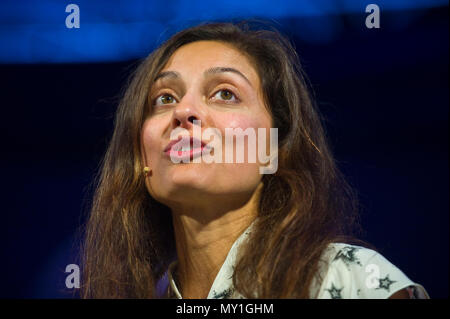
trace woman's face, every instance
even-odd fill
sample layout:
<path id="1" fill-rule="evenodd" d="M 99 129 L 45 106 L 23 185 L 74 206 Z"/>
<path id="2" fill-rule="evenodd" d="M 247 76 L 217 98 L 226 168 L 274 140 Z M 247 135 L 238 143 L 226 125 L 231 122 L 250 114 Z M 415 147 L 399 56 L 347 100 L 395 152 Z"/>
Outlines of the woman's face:
<path id="1" fill-rule="evenodd" d="M 229 44 L 215 41 L 198 41 L 180 47 L 170 58 L 151 87 L 149 95 L 151 110 L 143 125 L 142 132 L 142 146 L 145 157 L 145 166 L 151 167 L 152 173 L 146 180 L 147 189 L 153 198 L 173 208 L 177 205 L 198 206 L 204 201 L 219 203 L 218 199 L 231 200 L 252 194 L 260 182 L 262 176 L 259 171 L 260 164 L 258 160 L 258 151 L 256 151 L 256 162 L 248 161 L 248 150 L 250 145 L 247 136 L 244 140 L 244 163 L 236 163 L 236 139 L 232 150 L 225 142 L 226 128 L 233 129 L 237 128 L 254 130 L 258 141 L 258 128 L 264 128 L 266 133 L 266 141 L 269 142 L 269 130 L 272 124 L 271 117 L 265 107 L 261 93 L 259 77 L 246 56 Z M 202 160 L 198 163 L 193 162 L 192 156 L 189 163 L 185 163 L 179 159 L 174 162 L 167 151 L 167 146 L 171 140 L 171 133 L 184 131 L 184 135 L 194 136 L 194 127 L 197 132 L 203 132 L 207 129 L 217 132 L 211 136 L 203 136 L 201 142 L 222 149 L 222 160 L 208 163 Z M 225 163 L 225 155 L 232 154 L 232 163 Z M 174 147 L 172 154 L 181 154 L 180 149 Z M 210 155 L 214 155 L 217 150 L 213 149 Z M 201 126 L 193 121 L 200 121 Z"/>

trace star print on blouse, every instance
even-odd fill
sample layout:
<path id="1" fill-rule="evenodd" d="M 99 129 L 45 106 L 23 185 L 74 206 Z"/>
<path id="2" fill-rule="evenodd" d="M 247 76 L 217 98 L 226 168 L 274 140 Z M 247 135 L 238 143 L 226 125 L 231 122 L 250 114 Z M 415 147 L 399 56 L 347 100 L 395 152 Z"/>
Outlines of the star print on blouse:
<path id="1" fill-rule="evenodd" d="M 335 284 L 333 282 L 330 289 L 326 289 L 330 294 L 332 299 L 342 299 L 341 292 L 343 289 L 343 287 L 339 289 L 333 285 Z"/>
<path id="2" fill-rule="evenodd" d="M 418 299 L 429 299 L 427 292 L 422 286 L 411 281 L 406 275 L 396 268 L 387 260 L 382 256 L 377 254 L 373 251 L 360 246 L 356 246 L 344 243 L 332 243 L 327 253 L 324 257 L 325 265 L 322 277 L 328 279 L 315 284 L 312 295 L 320 299 L 325 298 L 340 299 L 355 298 L 388 298 L 390 294 L 390 290 L 401 286 L 411 286 L 410 293 L 412 296 L 416 295 Z M 244 232 L 242 236 L 238 238 L 231 248 L 211 287 L 207 298 L 226 299 L 246 299 L 233 286 L 232 277 L 235 272 L 236 258 L 239 247 L 241 243 L 247 236 L 250 232 Z M 376 287 L 368 289 L 365 280 L 368 275 L 365 271 L 364 265 L 369 262 L 379 264 L 382 271 L 382 275 L 386 275 L 384 278 L 378 277 L 375 282 Z M 176 275 L 177 261 L 170 263 L 167 272 L 167 277 L 169 280 L 169 286 L 167 290 L 167 295 L 171 298 L 182 298 L 176 284 Z M 391 276 L 395 281 L 390 279 Z"/>
<path id="3" fill-rule="evenodd" d="M 233 289 L 231 288 L 229 288 L 219 293 L 216 293 L 215 289 L 213 292 L 213 298 L 216 299 L 229 299 L 233 292 Z"/>
<path id="4" fill-rule="evenodd" d="M 385 278 L 379 279 L 379 287 L 375 288 L 378 289 L 386 289 L 389 293 L 390 291 L 390 285 L 396 282 L 389 279 L 389 274 L 387 274 Z"/>
<path id="5" fill-rule="evenodd" d="M 359 260 L 356 256 L 355 254 L 358 249 L 360 248 L 347 246 L 338 251 L 338 252 L 333 261 L 335 261 L 340 259 L 349 267 L 351 263 L 355 263 L 361 266 L 363 266 L 362 265 Z"/>

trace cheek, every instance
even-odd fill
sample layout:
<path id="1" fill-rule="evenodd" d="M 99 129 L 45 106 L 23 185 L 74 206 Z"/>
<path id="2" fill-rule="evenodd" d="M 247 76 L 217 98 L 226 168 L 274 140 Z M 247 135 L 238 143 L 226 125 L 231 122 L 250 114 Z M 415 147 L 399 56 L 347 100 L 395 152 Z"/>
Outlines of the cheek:
<path id="1" fill-rule="evenodd" d="M 241 128 L 244 130 L 248 128 L 254 128 L 256 131 L 258 127 L 266 127 L 266 126 L 260 118 L 256 116 L 253 117 L 248 115 L 234 114 L 227 114 L 222 116 L 221 115 L 220 123 L 223 133 L 225 132 L 225 128 Z"/>
<path id="2" fill-rule="evenodd" d="M 265 134 L 265 139 L 261 141 L 265 142 L 265 149 L 260 151 L 268 156 L 270 152 L 270 131 L 271 125 L 270 116 L 263 113 L 253 114 L 222 114 L 219 121 L 215 121 L 222 134 L 223 138 L 222 140 L 223 144 L 223 154 L 230 151 L 234 154 L 233 161 L 235 164 L 231 166 L 227 166 L 227 168 L 233 169 L 242 174 L 241 169 L 248 169 L 250 174 L 252 172 L 263 164 L 259 160 L 259 133 L 258 129 L 263 127 Z M 228 149 L 225 142 L 225 129 L 227 128 L 235 129 L 239 128 L 243 130 L 250 129 L 254 131 L 256 139 L 254 141 L 254 145 L 246 136 L 244 144 L 233 144 L 233 150 Z M 241 146 L 244 150 L 244 164 L 236 163 L 235 153 Z M 252 159 L 250 162 L 249 158 L 255 158 L 256 164 Z M 236 138 L 233 143 L 237 143 Z M 255 155 L 250 156 L 250 152 Z"/>
<path id="3" fill-rule="evenodd" d="M 160 148 L 157 136 L 158 136 L 158 128 L 157 123 L 153 123 L 148 119 L 144 124 L 142 130 L 142 145 L 145 156 L 147 160 L 152 162 L 155 158 L 154 154 L 155 156 L 156 151 Z"/>
<path id="4" fill-rule="evenodd" d="M 249 128 L 254 130 L 256 138 L 258 139 L 258 129 L 263 127 L 266 134 L 266 144 L 270 143 L 270 133 L 271 123 L 270 116 L 263 114 L 250 115 L 234 114 L 228 114 L 221 117 L 219 126 L 223 136 L 225 136 L 225 128 L 229 128 L 233 129 L 238 128 L 245 130 Z"/>
<path id="5" fill-rule="evenodd" d="M 144 180 L 148 191 L 151 196 L 156 199 L 161 199 L 162 194 L 164 193 L 162 188 L 157 185 L 163 185 L 164 177 L 162 174 L 161 165 L 161 155 L 162 147 L 161 143 L 162 127 L 157 125 L 162 121 L 156 121 L 153 119 L 149 119 L 144 122 L 141 133 L 141 145 L 143 157 L 143 163 L 152 169 L 151 177 Z"/>

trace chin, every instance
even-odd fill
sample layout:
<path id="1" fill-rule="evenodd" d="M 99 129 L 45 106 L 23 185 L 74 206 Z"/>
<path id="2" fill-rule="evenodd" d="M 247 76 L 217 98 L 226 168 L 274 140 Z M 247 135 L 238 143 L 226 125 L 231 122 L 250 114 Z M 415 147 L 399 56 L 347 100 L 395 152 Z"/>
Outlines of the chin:
<path id="1" fill-rule="evenodd" d="M 198 164 L 182 164 L 170 170 L 170 172 L 161 180 L 162 184 L 168 191 L 168 193 L 172 194 L 177 197 L 181 195 L 184 196 L 193 192 L 207 192 L 217 181 L 217 176 L 213 176 L 208 170 L 197 168 Z"/>

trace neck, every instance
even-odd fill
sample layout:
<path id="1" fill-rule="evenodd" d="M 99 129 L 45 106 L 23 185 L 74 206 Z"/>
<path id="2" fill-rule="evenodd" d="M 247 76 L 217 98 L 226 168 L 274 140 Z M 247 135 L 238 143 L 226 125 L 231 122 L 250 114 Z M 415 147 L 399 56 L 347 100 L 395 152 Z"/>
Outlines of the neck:
<path id="1" fill-rule="evenodd" d="M 178 260 L 177 275 L 177 285 L 183 298 L 206 298 L 217 274 L 222 266 L 231 247 L 236 240 L 255 219 L 258 211 L 257 207 L 262 183 L 248 197 L 244 204 L 233 208 L 228 197 L 226 203 L 216 203 L 208 210 L 200 210 L 196 209 L 172 210 Z M 219 214 L 217 206 L 222 208 Z M 214 216 L 214 218 L 205 218 L 205 216 Z"/>

